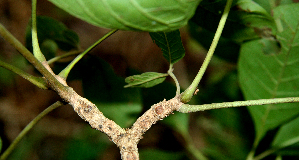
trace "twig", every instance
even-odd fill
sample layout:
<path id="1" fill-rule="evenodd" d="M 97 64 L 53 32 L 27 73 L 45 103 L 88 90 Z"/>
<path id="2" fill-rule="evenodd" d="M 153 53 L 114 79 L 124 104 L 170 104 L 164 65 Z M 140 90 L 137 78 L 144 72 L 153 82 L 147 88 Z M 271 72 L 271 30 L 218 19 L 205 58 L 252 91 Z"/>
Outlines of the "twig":
<path id="1" fill-rule="evenodd" d="M 45 80 L 41 77 L 36 77 L 27 73 L 20 69 L 14 66 L 0 60 L 0 66 L 13 72 L 17 74 L 25 79 L 29 81 L 33 84 L 42 89 L 48 89 L 48 86 Z"/>
<path id="2" fill-rule="evenodd" d="M 190 101 L 194 94 L 195 90 L 196 90 L 199 83 L 202 78 L 211 59 L 215 50 L 221 35 L 227 18 L 230 10 L 231 5 L 233 0 L 227 0 L 227 1 L 223 14 L 221 18 L 217 29 L 213 40 L 209 50 L 205 59 L 198 73 L 195 78 L 191 84 L 181 95 L 181 101 L 184 103 L 186 103 Z"/>
<path id="3" fill-rule="evenodd" d="M 24 137 L 33 127 L 34 126 L 46 115 L 50 112 L 62 105 L 63 105 L 63 103 L 59 101 L 56 102 L 47 108 L 32 120 L 21 132 L 10 145 L 4 152 L 1 156 L 0 159 L 1 160 L 5 160 L 9 155 L 16 147 L 17 145 Z"/>
<path id="4" fill-rule="evenodd" d="M 59 73 L 59 76 L 65 79 L 66 79 L 70 71 L 78 61 L 82 59 L 84 55 L 85 55 L 91 50 L 99 44 L 104 40 L 113 34 L 118 30 L 116 29 L 110 31 L 102 37 L 87 49 L 76 57 L 68 66 Z"/>
<path id="5" fill-rule="evenodd" d="M 178 111 L 183 113 L 187 113 L 201 111 L 209 110 L 214 109 L 226 108 L 237 107 L 245 106 L 264 105 L 269 104 L 288 103 L 292 103 L 299 102 L 299 97 L 289 97 L 287 98 L 283 98 L 265 99 L 253 100 L 241 101 L 229 102 L 217 103 L 198 105 L 190 105 L 186 104 L 182 105 L 180 109 Z"/>

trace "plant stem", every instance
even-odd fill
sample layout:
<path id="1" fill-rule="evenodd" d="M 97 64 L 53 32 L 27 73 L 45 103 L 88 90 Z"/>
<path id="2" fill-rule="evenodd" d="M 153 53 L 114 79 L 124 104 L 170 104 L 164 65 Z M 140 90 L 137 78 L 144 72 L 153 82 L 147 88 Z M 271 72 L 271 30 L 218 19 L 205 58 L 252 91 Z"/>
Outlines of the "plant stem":
<path id="1" fill-rule="evenodd" d="M 32 38 L 33 52 L 34 56 L 41 62 L 47 61 L 46 60 L 40 49 L 38 41 L 37 31 L 36 18 L 36 10 L 37 0 L 32 0 Z"/>
<path id="2" fill-rule="evenodd" d="M 20 69 L 14 66 L 0 60 L 0 66 L 13 72 L 17 74 L 25 79 L 29 81 L 38 87 L 42 89 L 48 89 L 47 83 L 46 83 L 45 79 L 44 79 L 40 77 L 36 77 L 27 73 Z"/>
<path id="3" fill-rule="evenodd" d="M 20 43 L 9 31 L 5 29 L 5 28 L 1 23 L 0 25 L 0 35 L 7 41 L 23 55 L 29 62 L 38 68 L 39 68 L 44 72 L 45 67 L 33 56 L 31 52 Z"/>
<path id="4" fill-rule="evenodd" d="M 170 64 L 169 69 L 167 73 L 168 73 L 170 77 L 172 77 L 176 85 L 177 90 L 176 91 L 176 95 L 177 97 L 180 93 L 180 86 L 178 81 L 176 77 L 173 73 L 174 68 L 173 70 L 173 64 Z"/>
<path id="5" fill-rule="evenodd" d="M 77 55 L 83 51 L 77 50 L 73 51 L 71 51 L 59 56 L 57 56 L 47 61 L 49 65 L 61 59 L 71 56 Z"/>
<path id="6" fill-rule="evenodd" d="M 0 160 L 5 160 L 9 155 L 16 147 L 17 145 L 21 140 L 33 127 L 33 126 L 37 124 L 41 118 L 42 118 L 50 112 L 62 105 L 63 105 L 62 102 L 58 101 L 57 101 L 42 112 L 29 123 L 21 132 L 16 138 L 2 155 L 1 154 Z"/>
<path id="7" fill-rule="evenodd" d="M 5 29 L 5 28 L 1 23 L 0 25 L 0 35 L 14 47 L 22 54 L 22 56 L 26 58 L 40 73 L 44 75 L 49 82 L 61 88 L 64 87 L 45 67 L 41 62 L 34 57 L 32 53 L 17 40 L 9 31 Z"/>
<path id="8" fill-rule="evenodd" d="M 241 101 L 229 102 L 217 103 L 198 105 L 193 105 L 183 104 L 179 110 L 178 111 L 183 113 L 187 113 L 201 111 L 209 110 L 214 109 L 226 108 L 237 107 L 245 106 L 264 105 L 269 104 L 288 103 L 292 103 L 299 102 L 299 97 L 290 97 L 286 98 L 282 98 L 264 99 L 255 100 Z"/>
<path id="9" fill-rule="evenodd" d="M 83 58 L 84 54 L 85 55 L 91 50 L 99 44 L 104 40 L 110 36 L 117 31 L 117 29 L 113 29 L 115 30 L 112 30 L 106 34 L 97 41 L 87 49 L 76 57 L 68 66 L 59 73 L 59 77 L 60 76 L 65 79 L 66 79 L 69 73 L 76 63 Z"/>
<path id="10" fill-rule="evenodd" d="M 217 29 L 213 40 L 209 50 L 205 59 L 198 73 L 193 81 L 189 87 L 182 93 L 181 97 L 181 101 L 184 103 L 186 103 L 190 101 L 199 83 L 203 76 L 212 57 L 217 45 L 221 35 L 227 18 L 230 10 L 231 5 L 233 0 L 227 0 L 227 1 L 223 14 L 221 18 Z"/>

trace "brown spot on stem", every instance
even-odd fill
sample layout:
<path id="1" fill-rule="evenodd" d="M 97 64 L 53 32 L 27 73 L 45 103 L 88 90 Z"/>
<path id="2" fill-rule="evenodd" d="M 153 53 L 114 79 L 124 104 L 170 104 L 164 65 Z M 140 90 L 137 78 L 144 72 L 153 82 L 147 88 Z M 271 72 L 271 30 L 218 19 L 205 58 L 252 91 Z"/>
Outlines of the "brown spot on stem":
<path id="1" fill-rule="evenodd" d="M 92 109 L 92 107 L 90 106 L 86 106 L 88 107 L 84 107 L 84 112 L 89 113 Z"/>
<path id="2" fill-rule="evenodd" d="M 155 112 L 159 115 L 163 113 L 164 109 L 160 104 L 159 107 L 158 105 L 155 109 Z"/>

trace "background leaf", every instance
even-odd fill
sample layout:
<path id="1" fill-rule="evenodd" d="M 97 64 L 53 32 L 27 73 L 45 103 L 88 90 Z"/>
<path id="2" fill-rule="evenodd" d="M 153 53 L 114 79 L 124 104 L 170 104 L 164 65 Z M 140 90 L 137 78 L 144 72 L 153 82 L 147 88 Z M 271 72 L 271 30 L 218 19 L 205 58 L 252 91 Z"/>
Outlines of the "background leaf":
<path id="1" fill-rule="evenodd" d="M 274 20 L 266 10 L 258 4 L 251 0 L 238 0 L 233 3 L 226 23 L 223 32 L 221 36 L 232 40 L 238 43 L 258 38 L 262 34 L 260 33 L 269 32 L 266 28 L 270 28 L 270 35 L 271 31 L 275 32 L 275 25 Z M 193 22 L 199 26 L 205 29 L 214 33 L 216 31 L 221 15 L 226 3 L 226 0 L 212 0 L 214 1 L 207 0 L 203 0 L 198 7 L 194 16 L 191 20 Z M 202 41 L 206 39 L 203 38 Z"/>
<path id="2" fill-rule="evenodd" d="M 125 84 L 124 79 L 115 75 L 110 65 L 106 62 L 100 59 L 93 57 L 88 58 L 80 68 L 83 78 L 82 80 L 83 84 L 84 96 L 97 105 L 100 111 L 102 111 L 104 115 L 113 120 L 122 127 L 127 127 L 133 123 L 137 118 L 142 109 L 141 94 L 140 89 L 136 88 L 122 88 Z"/>
<path id="3" fill-rule="evenodd" d="M 125 82 L 128 83 L 128 84 L 124 86 L 125 88 L 130 87 L 143 87 L 147 88 L 152 87 L 163 82 L 166 78 L 169 75 L 167 74 L 152 72 L 147 72 L 140 75 L 136 75 L 130 76 L 125 79 Z"/>
<path id="4" fill-rule="evenodd" d="M 163 55 L 171 65 L 177 62 L 184 57 L 185 53 L 184 47 L 183 47 L 179 30 L 174 30 L 176 31 L 168 32 L 160 32 L 150 33 L 150 35 L 152 39 L 161 49 L 163 53 Z"/>
<path id="5" fill-rule="evenodd" d="M 230 62 L 236 63 L 238 59 L 239 53 L 240 45 L 245 41 L 256 39 L 265 36 L 271 36 L 273 31 L 275 34 L 275 25 L 274 20 L 266 10 L 257 3 L 251 0 L 235 0 L 232 5 L 231 9 L 222 34 L 217 47 L 214 53 L 214 55 L 227 61 Z M 212 41 L 220 19 L 226 3 L 226 0 L 203 0 L 198 7 L 194 15 L 189 24 L 189 29 L 191 37 L 198 41 L 201 45 L 207 49 L 209 48 Z"/>
<path id="6" fill-rule="evenodd" d="M 68 51 L 72 49 L 76 49 L 78 48 L 79 38 L 77 34 L 73 31 L 68 29 L 64 24 L 52 18 L 43 16 L 37 16 L 37 28 L 38 38 L 41 49 L 43 53 L 46 57 L 48 59 L 54 57 L 57 49 L 59 48 L 65 51 Z M 31 21 L 30 21 L 26 31 L 26 48 L 27 48 L 31 51 L 32 51 L 32 47 L 31 28 Z"/>
<path id="7" fill-rule="evenodd" d="M 280 128 L 272 144 L 272 147 L 277 148 L 283 148 L 292 145 L 297 144 L 298 148 L 299 146 L 299 132 L 298 134 L 299 128 L 299 117 L 294 120 L 286 124 Z"/>
<path id="8" fill-rule="evenodd" d="M 239 68 L 239 78 L 242 90 L 246 99 L 263 99 L 285 97 L 299 96 L 299 71 L 298 67 L 299 63 L 299 4 L 293 4 L 277 7 L 274 11 L 274 18 L 277 24 L 278 31 L 276 37 L 281 46 L 281 52 L 277 54 L 265 54 L 264 40 L 256 40 L 245 43 L 242 45 L 238 68 Z M 290 121 L 299 115 L 299 107 L 298 103 L 291 103 L 289 104 L 282 104 L 258 106 L 254 106 L 248 107 L 254 121 L 256 133 L 256 139 L 259 141 L 265 134 L 269 130 L 276 128 L 288 121 Z"/>
<path id="9" fill-rule="evenodd" d="M 187 24 L 188 21 L 193 15 L 197 6 L 201 0 L 182 0 L 178 1 L 174 0 L 158 0 L 160 1 L 145 0 L 78 0 L 74 2 L 73 0 L 49 0 L 54 4 L 71 14 L 83 20 L 92 24 L 100 27 L 117 29 L 128 30 L 139 30 L 152 32 L 163 31 L 169 31 L 178 29 Z"/>

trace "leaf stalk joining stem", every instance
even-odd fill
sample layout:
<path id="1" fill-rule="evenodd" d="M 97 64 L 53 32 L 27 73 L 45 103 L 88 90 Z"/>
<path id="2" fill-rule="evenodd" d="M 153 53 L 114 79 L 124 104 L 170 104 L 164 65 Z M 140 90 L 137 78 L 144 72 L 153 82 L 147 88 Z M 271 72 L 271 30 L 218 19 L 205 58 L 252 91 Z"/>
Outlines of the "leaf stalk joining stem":
<path id="1" fill-rule="evenodd" d="M 205 72 L 210 61 L 212 57 L 217 45 L 221 35 L 226 21 L 230 10 L 231 5 L 233 0 L 227 0 L 227 2 L 222 16 L 219 23 L 218 27 L 211 45 L 206 57 L 198 73 L 193 81 L 189 87 L 182 93 L 181 97 L 181 101 L 184 103 L 186 103 L 190 101 L 193 96 L 196 89 Z"/>

